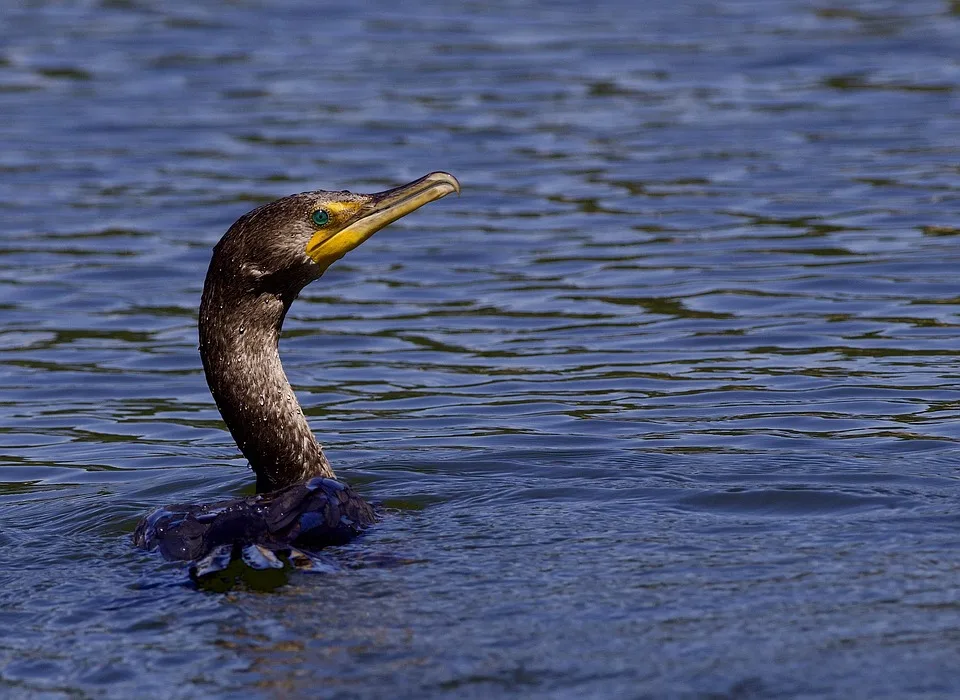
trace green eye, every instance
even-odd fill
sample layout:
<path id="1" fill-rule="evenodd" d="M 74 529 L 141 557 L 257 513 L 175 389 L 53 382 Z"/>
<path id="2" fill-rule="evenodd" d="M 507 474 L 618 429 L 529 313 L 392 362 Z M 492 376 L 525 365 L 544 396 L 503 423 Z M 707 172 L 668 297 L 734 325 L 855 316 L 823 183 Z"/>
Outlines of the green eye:
<path id="1" fill-rule="evenodd" d="M 318 226 L 323 226 L 329 222 L 329 215 L 327 211 L 322 209 L 314 212 L 311 218 L 313 223 Z"/>

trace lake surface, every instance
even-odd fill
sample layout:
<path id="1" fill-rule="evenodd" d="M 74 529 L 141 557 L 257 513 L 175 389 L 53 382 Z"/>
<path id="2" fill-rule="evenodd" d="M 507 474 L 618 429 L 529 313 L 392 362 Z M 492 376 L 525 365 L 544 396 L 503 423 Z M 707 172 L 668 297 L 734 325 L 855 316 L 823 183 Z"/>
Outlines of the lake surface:
<path id="1" fill-rule="evenodd" d="M 127 2 L 24 2 L 0 15 L 0 693 L 30 698 L 353 697 L 693 698 L 956 697 L 960 692 L 960 4 L 943 1 L 768 0 L 544 2 L 374 2 L 329 9 L 307 2 Z M 139 516 L 161 504 L 251 493 L 253 481 L 207 391 L 196 349 L 196 309 L 211 247 L 239 214 L 274 197 L 314 188 L 378 191 L 441 168 L 459 176 L 464 190 L 397 223 L 336 265 L 293 306 L 281 347 L 288 373 L 339 474 L 389 510 L 381 525 L 350 546 L 328 551 L 338 573 L 295 576 L 271 593 L 242 586 L 222 595 L 194 589 L 182 568 L 131 548 L 130 535 Z"/>

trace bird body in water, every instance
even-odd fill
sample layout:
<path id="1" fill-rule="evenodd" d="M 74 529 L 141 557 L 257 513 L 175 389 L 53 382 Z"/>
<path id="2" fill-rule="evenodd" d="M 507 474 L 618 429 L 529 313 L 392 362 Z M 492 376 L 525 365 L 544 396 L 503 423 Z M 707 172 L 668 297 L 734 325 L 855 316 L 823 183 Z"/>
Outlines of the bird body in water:
<path id="1" fill-rule="evenodd" d="M 257 495 L 205 505 L 176 505 L 160 508 L 141 520 L 134 533 L 134 544 L 146 550 L 158 548 L 166 559 L 190 561 L 196 577 L 221 570 L 238 558 L 254 568 L 284 567 L 279 554 L 301 568 L 315 568 L 319 560 L 309 552 L 325 545 L 343 543 L 376 521 L 375 510 L 352 489 L 339 481 L 310 428 L 281 364 L 278 347 L 284 317 L 300 291 L 335 262 L 383 227 L 430 202 L 460 190 L 459 182 L 448 173 L 436 172 L 400 187 L 376 194 L 317 191 L 288 196 L 252 210 L 235 222 L 215 247 L 204 285 L 199 318 L 200 352 L 208 385 L 226 425 L 257 476 Z"/>

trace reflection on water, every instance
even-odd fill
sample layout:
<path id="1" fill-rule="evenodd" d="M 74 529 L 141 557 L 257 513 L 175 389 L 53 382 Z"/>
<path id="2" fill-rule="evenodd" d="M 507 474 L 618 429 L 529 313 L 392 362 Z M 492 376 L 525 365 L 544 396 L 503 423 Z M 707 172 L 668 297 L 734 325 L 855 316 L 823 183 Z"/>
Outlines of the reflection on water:
<path id="1" fill-rule="evenodd" d="M 610 0 L 585 13 L 577 4 L 388 5 L 324 9 L 301 3 L 33 3 L 0 16 L 0 388 L 0 691 L 48 697 L 345 694 L 700 697 L 953 695 L 960 611 L 956 598 L 959 270 L 957 8 L 947 2 L 820 4 L 731 0 L 641 5 Z M 187 586 L 183 570 L 132 550 L 128 537 L 138 516 L 157 504 L 249 492 L 252 479 L 215 412 L 196 355 L 195 311 L 210 248 L 235 217 L 264 200 L 316 187 L 377 191 L 439 168 L 455 173 L 465 186 L 461 199 L 395 224 L 336 266 L 292 307 L 283 348 L 286 367 L 339 472 L 391 511 L 371 535 L 333 553 L 339 574 L 297 577 L 276 593 L 202 594 Z"/>

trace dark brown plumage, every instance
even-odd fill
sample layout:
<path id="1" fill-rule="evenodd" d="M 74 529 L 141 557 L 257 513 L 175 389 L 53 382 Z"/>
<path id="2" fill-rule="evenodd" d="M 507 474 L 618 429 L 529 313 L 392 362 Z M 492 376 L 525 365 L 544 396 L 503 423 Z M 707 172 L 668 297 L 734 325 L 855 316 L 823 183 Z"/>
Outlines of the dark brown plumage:
<path id="1" fill-rule="evenodd" d="M 190 561 L 195 576 L 220 571 L 237 557 L 256 569 L 282 566 L 278 553 L 300 567 L 315 561 L 304 550 L 345 542 L 376 521 L 375 511 L 353 490 L 337 480 L 320 444 L 316 441 L 283 369 L 277 348 L 283 321 L 290 306 L 305 285 L 321 276 L 328 266 L 388 224 L 427 203 L 460 189 L 456 179 L 445 173 L 433 173 L 407 185 L 374 195 L 318 191 L 289 196 L 255 209 L 239 219 L 215 247 L 204 285 L 199 318 L 200 352 L 208 384 L 225 423 L 256 474 L 258 495 L 206 505 L 176 505 L 159 509 L 138 523 L 133 543 L 146 550 L 158 548 L 166 559 Z"/>

